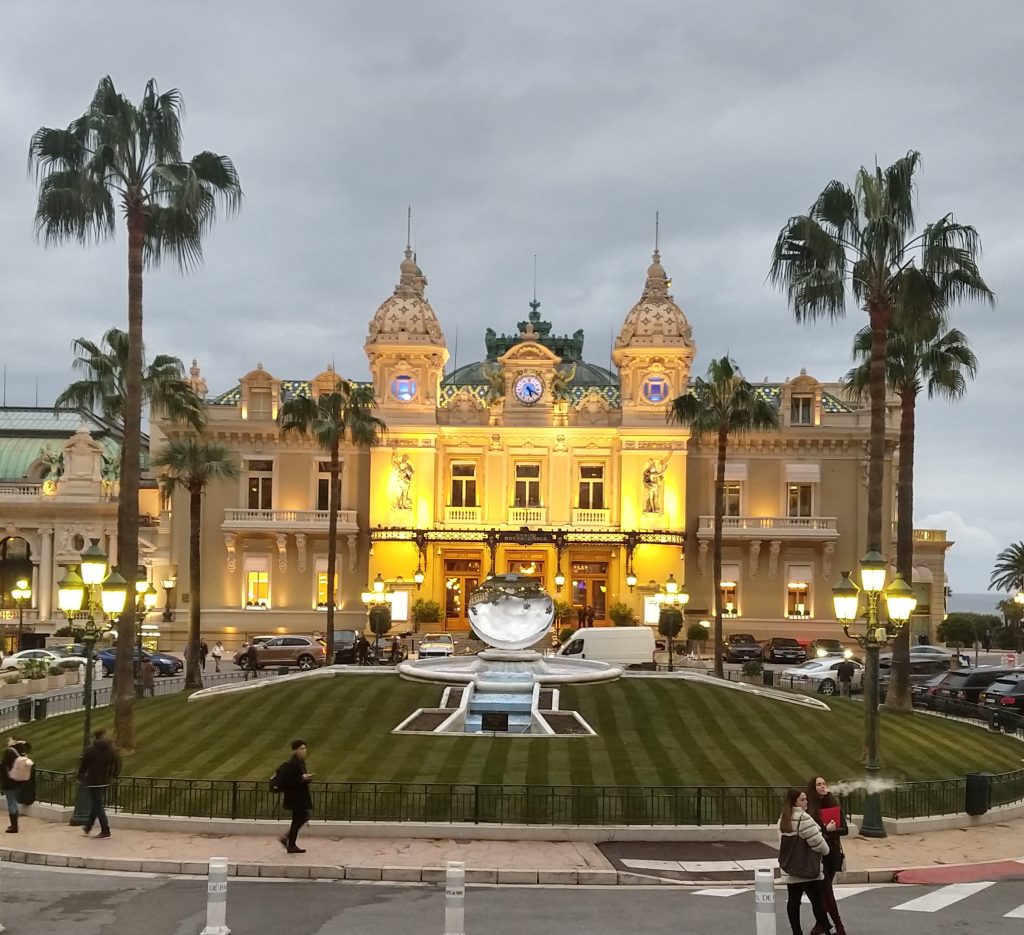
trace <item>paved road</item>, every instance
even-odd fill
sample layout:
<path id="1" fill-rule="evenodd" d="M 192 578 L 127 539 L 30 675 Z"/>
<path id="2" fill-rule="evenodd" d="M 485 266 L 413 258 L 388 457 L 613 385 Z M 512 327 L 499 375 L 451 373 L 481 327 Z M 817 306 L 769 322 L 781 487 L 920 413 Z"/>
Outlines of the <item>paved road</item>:
<path id="1" fill-rule="evenodd" d="M 466 893 L 466 935 L 520 935 L 524 933 L 585 932 L 589 935 L 716 933 L 747 935 L 755 929 L 751 887 L 695 889 L 660 886 L 655 888 L 470 887 Z M 205 880 L 13 868 L 3 865 L 0 922 L 14 935 L 196 935 L 205 925 Z M 363 935 L 442 935 L 444 894 L 440 887 L 326 882 L 231 881 L 228 892 L 228 925 L 236 935 L 347 935 L 354 932 Z M 899 930 L 902 935 L 983 932 L 987 935 L 1019 935 L 1024 924 L 1024 881 L 984 882 L 937 887 L 892 885 L 839 888 L 840 908 L 849 931 L 872 932 Z M 776 891 L 778 932 L 788 931 L 784 916 L 785 890 Z M 811 925 L 809 908 L 804 908 L 806 929 Z"/>

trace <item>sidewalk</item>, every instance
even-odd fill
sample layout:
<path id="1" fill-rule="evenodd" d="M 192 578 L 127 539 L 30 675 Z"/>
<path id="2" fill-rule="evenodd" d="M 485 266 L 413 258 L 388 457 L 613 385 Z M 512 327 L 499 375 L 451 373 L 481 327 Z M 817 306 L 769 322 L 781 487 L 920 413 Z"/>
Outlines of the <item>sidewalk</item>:
<path id="1" fill-rule="evenodd" d="M 462 841 L 438 839 L 328 837 L 326 828 L 299 838 L 306 854 L 286 855 L 276 836 L 205 834 L 119 829 L 114 816 L 111 839 L 87 838 L 78 827 L 23 816 L 19 835 L 8 835 L 0 843 L 0 858 L 21 863 L 162 874 L 205 874 L 207 861 L 214 856 L 228 858 L 231 875 L 243 877 L 286 877 L 413 882 L 442 882 L 446 860 L 464 860 L 469 883 L 600 885 L 647 885 L 665 882 L 651 875 L 616 871 L 595 844 L 575 842 L 515 841 Z M 952 882 L 1024 875 L 1024 829 L 1024 818 L 985 827 L 893 836 L 883 839 L 849 838 L 843 843 L 847 858 L 846 882 Z M 708 854 L 716 859 L 727 856 L 728 846 L 714 842 L 713 829 L 709 829 Z"/>

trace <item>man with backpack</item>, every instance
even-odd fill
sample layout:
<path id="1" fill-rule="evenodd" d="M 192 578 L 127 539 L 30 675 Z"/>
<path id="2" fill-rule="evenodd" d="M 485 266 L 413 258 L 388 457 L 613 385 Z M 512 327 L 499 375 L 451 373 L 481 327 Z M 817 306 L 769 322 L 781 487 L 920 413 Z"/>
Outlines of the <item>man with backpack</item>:
<path id="1" fill-rule="evenodd" d="M 7 748 L 0 760 L 0 788 L 7 801 L 10 823 L 5 833 L 19 833 L 19 796 L 22 786 L 31 778 L 32 760 L 27 756 L 31 748 L 28 742 L 11 738 Z"/>
<path id="2" fill-rule="evenodd" d="M 314 775 L 306 770 L 307 745 L 304 740 L 296 739 L 291 743 L 292 757 L 278 767 L 270 783 L 271 791 L 283 793 L 283 807 L 291 811 L 292 815 L 291 825 L 287 834 L 278 838 L 288 853 L 305 853 L 305 850 L 297 846 L 297 836 L 302 826 L 308 821 L 312 808 L 312 801 L 308 785 Z"/>
<path id="3" fill-rule="evenodd" d="M 112 743 L 106 739 L 104 730 L 100 729 L 94 732 L 94 740 L 83 752 L 78 773 L 78 781 L 87 787 L 91 804 L 89 816 L 82 830 L 86 835 L 90 834 L 94 823 L 98 820 L 100 827 L 99 839 L 111 837 L 108 819 L 105 811 L 104 796 L 107 788 L 120 773 L 120 759 Z"/>

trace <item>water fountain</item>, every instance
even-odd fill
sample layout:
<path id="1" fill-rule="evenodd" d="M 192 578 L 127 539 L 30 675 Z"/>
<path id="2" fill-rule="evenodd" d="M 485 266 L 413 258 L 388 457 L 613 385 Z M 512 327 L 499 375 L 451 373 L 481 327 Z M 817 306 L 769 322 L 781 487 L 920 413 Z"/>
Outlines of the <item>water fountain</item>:
<path id="1" fill-rule="evenodd" d="M 405 678 L 446 684 L 440 709 L 419 709 L 396 730 L 437 733 L 484 733 L 593 735 L 593 731 L 576 712 L 559 710 L 559 685 L 611 681 L 621 676 L 622 669 L 605 663 L 573 658 L 546 656 L 530 648 L 548 633 L 554 620 L 554 602 L 535 579 L 509 574 L 489 577 L 469 596 L 468 611 L 472 628 L 490 647 L 474 655 L 406 661 L 398 666 L 400 674 Z"/>

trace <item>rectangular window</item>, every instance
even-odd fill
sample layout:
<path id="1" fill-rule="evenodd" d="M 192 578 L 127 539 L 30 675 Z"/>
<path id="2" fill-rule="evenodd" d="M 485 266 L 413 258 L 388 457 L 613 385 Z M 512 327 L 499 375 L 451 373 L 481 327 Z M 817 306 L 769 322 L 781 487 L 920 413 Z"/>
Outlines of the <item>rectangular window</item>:
<path id="1" fill-rule="evenodd" d="M 787 516 L 792 517 L 811 517 L 813 513 L 813 484 L 791 483 L 787 485 Z"/>
<path id="2" fill-rule="evenodd" d="M 811 617 L 810 590 L 813 569 L 808 565 L 789 565 L 787 571 L 787 594 L 786 617 L 799 619 Z"/>
<path id="3" fill-rule="evenodd" d="M 722 563 L 722 576 L 720 582 L 720 599 L 723 615 L 730 617 L 738 617 L 738 601 L 737 597 L 740 568 L 738 563 Z"/>
<path id="4" fill-rule="evenodd" d="M 317 487 L 317 500 L 315 509 L 319 511 L 329 511 L 330 482 L 330 461 L 320 461 L 318 464 Z M 342 466 L 339 462 L 339 479 L 340 479 Z"/>
<path id="5" fill-rule="evenodd" d="M 247 556 L 244 561 L 244 580 L 245 586 L 244 605 L 247 610 L 266 610 L 270 608 L 270 558 L 265 556 Z"/>
<path id="6" fill-rule="evenodd" d="M 317 558 L 315 562 L 315 595 L 314 595 L 316 610 L 326 610 L 328 599 L 327 558 Z M 337 602 L 338 583 L 340 578 L 340 562 L 335 567 L 335 602 Z"/>
<path id="7" fill-rule="evenodd" d="M 540 464 L 519 463 L 515 465 L 515 475 L 514 508 L 541 507 L 540 492 Z"/>
<path id="8" fill-rule="evenodd" d="M 814 400 L 812 396 L 792 396 L 791 403 L 790 421 L 791 425 L 813 425 L 813 406 Z"/>
<path id="9" fill-rule="evenodd" d="M 737 517 L 741 516 L 741 484 L 736 482 L 726 482 L 724 486 L 724 516 L 729 517 Z"/>
<path id="10" fill-rule="evenodd" d="M 604 498 L 604 465 L 580 465 L 580 472 L 578 498 L 578 509 L 605 509 Z"/>
<path id="11" fill-rule="evenodd" d="M 271 394 L 269 390 L 252 390 L 249 395 L 248 406 L 248 415 L 250 419 L 268 419 L 272 418 Z"/>
<path id="12" fill-rule="evenodd" d="M 451 500 L 450 505 L 454 507 L 470 507 L 474 508 L 478 506 L 477 498 L 476 463 L 452 463 L 451 468 Z"/>
<path id="13" fill-rule="evenodd" d="M 268 510 L 272 508 L 273 472 L 273 460 L 249 460 L 247 463 L 248 509 Z"/>

